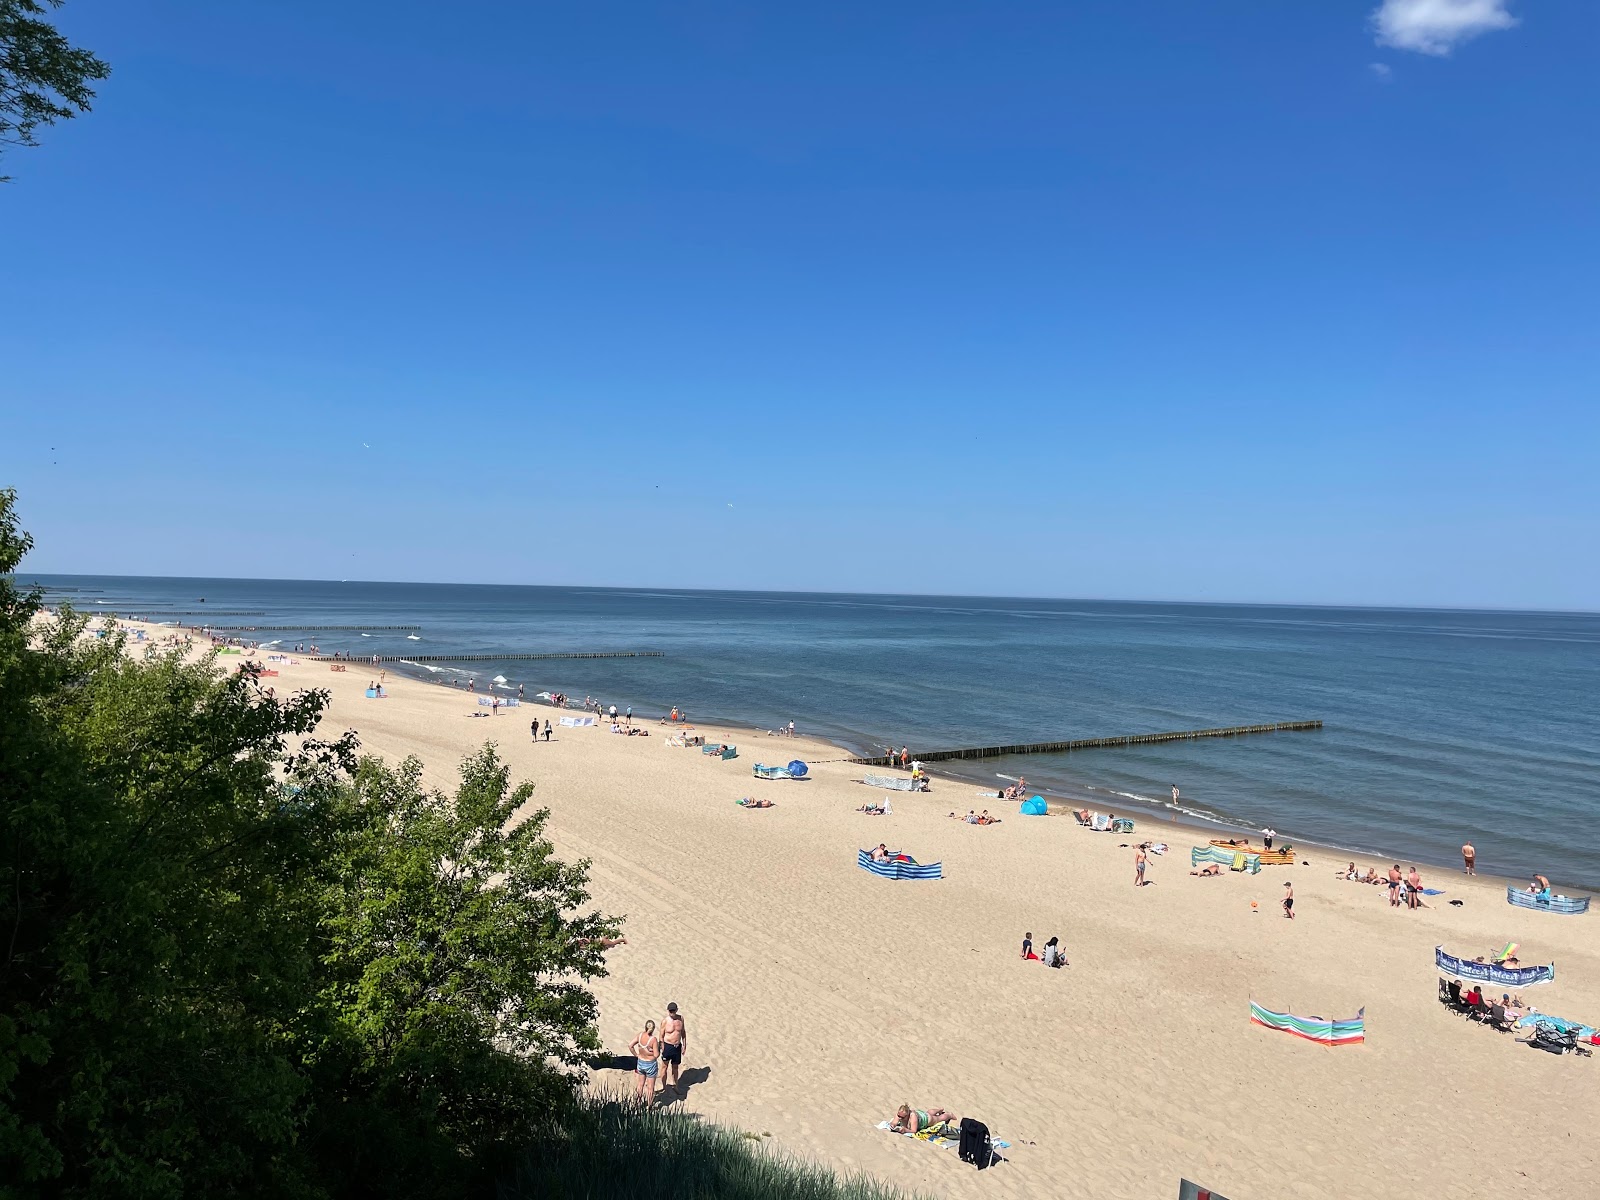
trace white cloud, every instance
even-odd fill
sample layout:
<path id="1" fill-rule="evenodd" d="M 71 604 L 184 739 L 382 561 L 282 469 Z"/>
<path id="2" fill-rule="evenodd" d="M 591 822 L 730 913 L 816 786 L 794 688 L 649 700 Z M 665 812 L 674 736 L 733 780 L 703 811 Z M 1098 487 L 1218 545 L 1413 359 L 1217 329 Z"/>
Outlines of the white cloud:
<path id="1" fill-rule="evenodd" d="M 1518 20 L 1507 11 L 1508 0 L 1385 0 L 1370 18 L 1379 44 L 1439 56 L 1447 56 L 1457 44 L 1484 33 L 1514 27 Z"/>
<path id="2" fill-rule="evenodd" d="M 1369 68 L 1374 75 L 1380 79 L 1386 80 L 1390 78 L 1392 74 L 1391 68 L 1386 64 L 1379 62 L 1369 63 Z"/>

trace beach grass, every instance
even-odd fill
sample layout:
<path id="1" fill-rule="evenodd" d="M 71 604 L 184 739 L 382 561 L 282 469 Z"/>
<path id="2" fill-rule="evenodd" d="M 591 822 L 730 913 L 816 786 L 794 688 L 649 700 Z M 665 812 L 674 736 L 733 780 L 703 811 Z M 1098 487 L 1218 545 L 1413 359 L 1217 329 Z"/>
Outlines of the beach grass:
<path id="1" fill-rule="evenodd" d="M 699 1121 L 692 1114 L 646 1109 L 613 1099 L 589 1096 L 542 1119 L 513 1179 L 500 1188 L 500 1200 L 632 1200 L 643 1195 L 659 1200 L 914 1200 L 913 1196 L 859 1175 L 842 1176 L 825 1167 L 769 1148 L 767 1131 L 753 1133 Z"/>

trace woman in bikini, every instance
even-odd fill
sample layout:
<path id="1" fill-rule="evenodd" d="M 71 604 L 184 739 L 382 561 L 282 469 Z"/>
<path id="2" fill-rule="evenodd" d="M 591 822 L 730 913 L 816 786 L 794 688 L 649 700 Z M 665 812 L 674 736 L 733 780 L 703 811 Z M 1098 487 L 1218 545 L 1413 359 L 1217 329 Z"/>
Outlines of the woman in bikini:
<path id="1" fill-rule="evenodd" d="M 645 1107 L 653 1106 L 659 1065 L 659 1042 L 655 1035 L 655 1021 L 647 1020 L 641 1033 L 629 1046 L 636 1056 L 636 1098 L 643 1098 Z"/>
<path id="2" fill-rule="evenodd" d="M 954 1114 L 941 1108 L 929 1110 L 913 1109 L 903 1103 L 897 1111 L 896 1118 L 889 1128 L 894 1132 L 914 1135 L 941 1124 L 959 1125 L 959 1118 Z"/>

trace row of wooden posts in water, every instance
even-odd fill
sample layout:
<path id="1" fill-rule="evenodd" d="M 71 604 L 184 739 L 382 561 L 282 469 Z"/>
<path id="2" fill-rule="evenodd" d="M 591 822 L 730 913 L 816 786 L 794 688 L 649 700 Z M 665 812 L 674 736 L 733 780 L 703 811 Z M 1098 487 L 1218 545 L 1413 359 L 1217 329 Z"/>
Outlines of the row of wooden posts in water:
<path id="1" fill-rule="evenodd" d="M 1215 737 L 1227 737 L 1276 732 L 1318 730 L 1324 725 L 1320 719 L 1206 729 L 1067 740 L 1061 741 L 936 751 L 919 751 L 913 757 L 923 762 L 994 758 L 1015 755 L 1070 752 L 1080 750 L 1118 747 Z M 895 755 L 853 757 L 848 761 L 865 766 L 895 766 L 899 759 Z"/>

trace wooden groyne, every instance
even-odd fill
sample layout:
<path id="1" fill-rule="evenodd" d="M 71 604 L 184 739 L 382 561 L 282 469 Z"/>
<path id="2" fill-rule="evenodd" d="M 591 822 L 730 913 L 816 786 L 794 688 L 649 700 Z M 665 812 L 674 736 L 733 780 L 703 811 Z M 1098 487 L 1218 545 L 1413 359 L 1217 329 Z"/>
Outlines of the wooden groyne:
<path id="1" fill-rule="evenodd" d="M 1323 728 L 1322 720 L 1309 720 L 1184 731 L 1180 731 L 938 751 L 917 751 L 912 756 L 923 762 L 994 758 L 1015 755 L 1071 752 L 1081 750 L 1120 747 L 1205 738 L 1230 737 L 1264 733 L 1315 730 Z M 892 766 L 898 762 L 898 756 L 854 757 L 848 761 L 861 765 Z"/>
<path id="2" fill-rule="evenodd" d="M 403 661 L 407 663 L 444 663 L 522 661 L 564 659 L 597 659 L 651 657 L 664 657 L 663 651 L 617 651 L 613 652 L 579 652 L 511 653 L 419 655 L 397 654 L 375 656 L 387 661 Z M 352 655 L 341 657 L 329 655 L 310 656 L 312 662 L 369 661 L 374 655 Z"/>
<path id="3" fill-rule="evenodd" d="M 330 634 L 334 632 L 368 632 L 387 634 L 414 634 L 423 626 L 213 626 L 213 629 L 225 629 L 232 634 Z"/>

